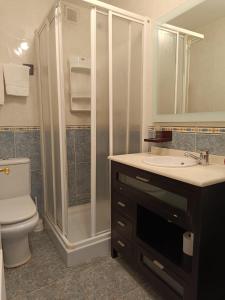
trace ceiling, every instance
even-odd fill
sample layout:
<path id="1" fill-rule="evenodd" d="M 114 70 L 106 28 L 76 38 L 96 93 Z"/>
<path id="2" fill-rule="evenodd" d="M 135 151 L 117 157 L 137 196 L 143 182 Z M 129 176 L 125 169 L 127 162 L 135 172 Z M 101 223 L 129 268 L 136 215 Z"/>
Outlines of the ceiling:
<path id="1" fill-rule="evenodd" d="M 220 18 L 225 17 L 225 0 L 207 0 L 202 3 L 198 5 L 181 15 L 167 22 L 169 24 L 187 29 L 191 30 L 195 30 L 198 28 L 211 23 Z"/>

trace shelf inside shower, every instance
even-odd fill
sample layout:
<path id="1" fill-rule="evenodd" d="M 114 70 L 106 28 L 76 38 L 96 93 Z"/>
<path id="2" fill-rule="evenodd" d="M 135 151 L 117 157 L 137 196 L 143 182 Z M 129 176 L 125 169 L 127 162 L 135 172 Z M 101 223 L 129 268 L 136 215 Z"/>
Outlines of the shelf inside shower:
<path id="1" fill-rule="evenodd" d="M 71 111 L 78 111 L 82 112 L 82 111 L 86 112 L 90 112 L 91 110 L 91 97 L 87 95 L 79 95 L 75 94 L 77 95 L 71 95 Z"/>
<path id="2" fill-rule="evenodd" d="M 90 82 L 91 78 L 90 73 L 91 69 L 90 64 L 90 58 L 86 57 L 75 56 L 70 58 L 69 62 L 70 70 L 70 82 L 71 104 L 71 111 L 75 112 L 90 112 L 91 110 L 91 102 L 90 87 L 91 83 Z"/>
<path id="3" fill-rule="evenodd" d="M 83 72 L 85 71 L 86 72 L 90 72 L 91 70 L 90 66 L 82 66 L 72 65 L 71 67 L 70 65 L 71 71 L 72 72 L 80 72 L 78 71 Z"/>

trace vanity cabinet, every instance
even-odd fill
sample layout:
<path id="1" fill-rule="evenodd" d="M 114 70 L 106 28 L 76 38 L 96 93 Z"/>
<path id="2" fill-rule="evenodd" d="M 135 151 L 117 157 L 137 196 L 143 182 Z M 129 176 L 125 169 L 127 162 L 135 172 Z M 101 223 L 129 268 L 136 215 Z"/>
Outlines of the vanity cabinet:
<path id="1" fill-rule="evenodd" d="M 221 183 L 205 187 L 195 186 L 116 162 L 112 161 L 111 173 L 112 219 L 112 241 L 111 245 L 112 257 L 122 256 L 132 266 L 145 274 L 166 300 L 182 299 L 187 300 L 214 300 L 225 299 L 225 184 Z M 192 232 L 194 236 L 193 251 L 193 257 L 183 253 L 183 236 L 184 232 Z"/>

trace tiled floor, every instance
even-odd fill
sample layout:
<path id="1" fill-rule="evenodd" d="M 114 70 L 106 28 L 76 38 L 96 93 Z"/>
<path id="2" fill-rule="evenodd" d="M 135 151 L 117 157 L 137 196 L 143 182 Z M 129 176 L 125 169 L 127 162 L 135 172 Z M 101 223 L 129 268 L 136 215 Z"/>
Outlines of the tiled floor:
<path id="1" fill-rule="evenodd" d="M 78 267 L 70 268 L 66 267 L 57 253 L 52 243 L 45 232 L 41 233 L 32 234 L 31 238 L 32 254 L 32 258 L 29 263 L 16 269 L 6 270 L 6 284 L 8 300 L 40 300 L 44 299 L 55 300 L 92 300 L 90 299 L 103 300 L 113 299 L 122 300 L 148 300 L 162 300 L 146 281 L 143 277 L 133 271 L 120 259 L 113 259 L 109 257 L 99 258 L 93 260 Z"/>

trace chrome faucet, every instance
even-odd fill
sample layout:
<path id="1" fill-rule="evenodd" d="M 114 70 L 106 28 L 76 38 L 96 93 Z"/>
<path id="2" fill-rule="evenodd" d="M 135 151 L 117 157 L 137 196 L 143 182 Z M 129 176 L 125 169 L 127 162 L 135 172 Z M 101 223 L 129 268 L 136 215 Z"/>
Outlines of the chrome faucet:
<path id="1" fill-rule="evenodd" d="M 197 160 L 198 162 L 198 164 L 203 165 L 208 165 L 209 163 L 209 151 L 207 150 L 205 151 L 200 151 L 200 156 L 197 156 L 189 152 L 185 152 L 184 155 L 184 156 L 189 157 L 191 157 Z"/>

